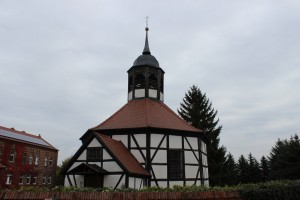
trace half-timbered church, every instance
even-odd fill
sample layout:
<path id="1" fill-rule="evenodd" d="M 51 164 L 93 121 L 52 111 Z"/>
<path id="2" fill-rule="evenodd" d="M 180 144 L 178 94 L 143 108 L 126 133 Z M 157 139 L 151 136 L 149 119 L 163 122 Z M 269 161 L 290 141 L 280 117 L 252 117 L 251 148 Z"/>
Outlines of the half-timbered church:
<path id="1" fill-rule="evenodd" d="M 156 58 L 151 54 L 148 42 L 148 27 L 146 27 L 146 34 L 145 45 L 142 54 L 134 61 L 133 65 L 128 71 L 128 102 L 110 117 L 95 127 L 88 129 L 86 133 L 80 138 L 82 145 L 71 159 L 66 168 L 65 172 L 65 186 L 88 187 L 106 187 L 119 188 L 123 186 L 139 189 L 143 187 L 155 186 L 164 187 L 171 187 L 174 185 L 208 185 L 208 173 L 206 143 L 205 142 L 203 131 L 195 128 L 183 120 L 164 103 L 164 72 Z"/>

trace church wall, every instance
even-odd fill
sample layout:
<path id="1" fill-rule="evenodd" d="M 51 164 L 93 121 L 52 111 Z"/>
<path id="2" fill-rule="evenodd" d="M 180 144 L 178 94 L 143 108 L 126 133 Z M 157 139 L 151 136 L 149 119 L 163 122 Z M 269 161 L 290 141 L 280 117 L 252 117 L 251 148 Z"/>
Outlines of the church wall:
<path id="1" fill-rule="evenodd" d="M 143 179 L 139 178 L 131 177 L 129 177 L 129 186 L 130 188 L 139 189 L 143 188 Z"/>
<path id="2" fill-rule="evenodd" d="M 84 150 L 78 158 L 78 160 L 86 160 L 86 150 Z"/>
<path id="3" fill-rule="evenodd" d="M 163 134 L 151 134 L 151 147 L 158 147 L 159 144 L 164 136 Z M 162 143 L 160 148 L 166 148 L 166 137 Z"/>
<path id="4" fill-rule="evenodd" d="M 126 135 L 114 135 L 113 134 L 112 139 L 119 141 L 121 141 L 127 148 L 128 144 L 127 146 L 128 142 L 128 136 Z"/>
<path id="5" fill-rule="evenodd" d="M 88 147 L 101 147 L 102 146 L 96 138 L 95 138 L 89 143 Z"/>
<path id="6" fill-rule="evenodd" d="M 152 163 L 166 163 L 167 159 L 167 150 L 158 150 L 154 158 L 153 159 Z M 155 151 L 153 148 L 151 151 L 151 157 L 154 155 Z"/>
<path id="7" fill-rule="evenodd" d="M 200 178 L 199 175 L 197 176 L 196 177 L 197 173 L 197 172 L 199 168 L 199 166 L 190 166 L 186 165 L 185 168 L 185 177 L 188 178 Z"/>
<path id="8" fill-rule="evenodd" d="M 117 184 L 121 176 L 122 175 L 108 175 L 104 176 L 104 182 L 103 186 L 106 187 L 110 187 L 114 188 Z M 118 184 L 118 188 L 121 188 L 122 185 L 125 185 L 125 176 L 124 176 L 121 181 L 119 185 Z"/>
<path id="9" fill-rule="evenodd" d="M 135 134 L 133 135 L 137 141 L 139 146 L 142 147 L 146 147 L 146 134 Z M 131 147 L 137 147 L 133 139 L 131 137 Z"/>
<path id="10" fill-rule="evenodd" d="M 137 162 L 144 163 L 145 162 L 142 156 L 142 155 L 139 150 L 133 149 L 132 148 L 131 152 L 134 157 L 139 161 Z M 146 151 L 144 150 L 142 150 L 143 154 L 146 155 Z"/>
<path id="11" fill-rule="evenodd" d="M 174 136 L 170 135 L 169 138 L 169 148 L 182 149 L 182 137 L 180 136 Z"/>
<path id="12" fill-rule="evenodd" d="M 167 179 L 167 165 L 152 165 L 153 170 L 155 174 L 156 178 L 165 179 Z"/>
<path id="13" fill-rule="evenodd" d="M 197 159 L 198 157 L 199 159 L 199 155 L 197 154 L 199 154 L 196 150 L 196 153 L 194 150 L 194 154 L 192 151 L 185 151 L 185 163 L 192 164 L 197 164 L 199 163 Z M 197 158 L 195 156 L 196 154 Z"/>

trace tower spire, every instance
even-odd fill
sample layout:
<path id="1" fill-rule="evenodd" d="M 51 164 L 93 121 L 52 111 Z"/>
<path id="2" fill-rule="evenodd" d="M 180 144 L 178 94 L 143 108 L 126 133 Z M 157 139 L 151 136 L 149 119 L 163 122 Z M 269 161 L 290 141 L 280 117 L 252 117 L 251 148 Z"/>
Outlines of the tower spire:
<path id="1" fill-rule="evenodd" d="M 148 30 L 149 32 L 148 23 L 148 17 L 149 19 L 148 15 L 146 18 L 146 29 L 145 27 L 146 35 L 145 44 L 143 52 L 143 55 L 147 55 L 151 54 L 148 41 Z"/>

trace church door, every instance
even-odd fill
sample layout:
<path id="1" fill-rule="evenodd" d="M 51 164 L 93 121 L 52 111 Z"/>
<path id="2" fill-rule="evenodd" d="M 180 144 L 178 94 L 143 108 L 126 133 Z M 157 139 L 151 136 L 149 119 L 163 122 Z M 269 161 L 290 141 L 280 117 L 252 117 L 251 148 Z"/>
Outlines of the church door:
<path id="1" fill-rule="evenodd" d="M 85 175 L 85 187 L 100 188 L 104 187 L 103 186 L 103 175 Z"/>

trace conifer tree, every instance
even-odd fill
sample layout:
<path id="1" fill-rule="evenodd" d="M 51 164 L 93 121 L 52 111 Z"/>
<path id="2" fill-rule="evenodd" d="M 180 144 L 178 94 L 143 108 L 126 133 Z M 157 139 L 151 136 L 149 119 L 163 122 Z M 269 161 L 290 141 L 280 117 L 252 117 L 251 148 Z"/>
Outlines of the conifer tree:
<path id="1" fill-rule="evenodd" d="M 248 166 L 247 175 L 247 179 L 249 183 L 255 183 L 260 182 L 262 181 L 260 167 L 259 169 L 259 164 L 257 160 L 253 157 L 251 153 L 248 156 Z"/>
<path id="2" fill-rule="evenodd" d="M 248 170 L 249 164 L 248 162 L 243 155 L 241 155 L 238 160 L 237 165 L 238 179 L 239 183 L 247 183 L 249 182 L 248 177 Z"/>
<path id="3" fill-rule="evenodd" d="M 269 176 L 269 165 L 268 161 L 265 156 L 262 156 L 261 161 L 260 159 L 260 164 L 261 178 L 264 183 L 268 178 Z"/>
<path id="4" fill-rule="evenodd" d="M 204 131 L 207 138 L 209 142 L 207 146 L 208 160 L 209 175 L 210 181 L 210 185 L 222 185 L 222 180 L 223 166 L 226 160 L 225 156 L 226 152 L 226 148 L 223 146 L 219 146 L 220 139 L 219 135 L 223 126 L 218 125 L 219 121 L 216 117 L 218 112 L 212 107 L 212 104 L 206 96 L 206 94 L 201 92 L 199 88 L 193 85 L 187 93 L 180 104 L 180 108 L 178 110 L 179 115 L 187 122 L 193 126 Z"/>
<path id="5" fill-rule="evenodd" d="M 233 155 L 230 153 L 228 153 L 226 157 L 226 160 L 224 164 L 223 173 L 223 179 L 222 181 L 223 185 L 236 185 L 238 183 L 237 178 L 237 169 L 235 161 Z"/>

